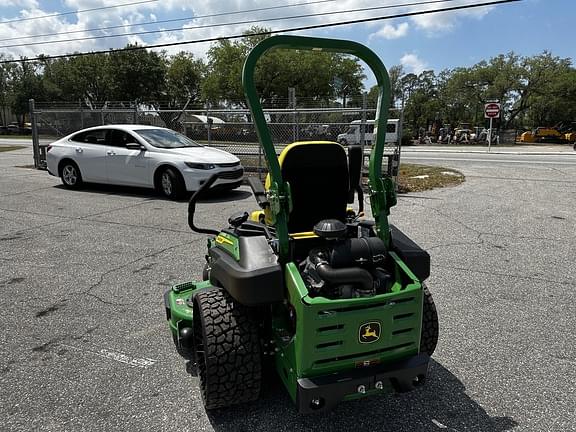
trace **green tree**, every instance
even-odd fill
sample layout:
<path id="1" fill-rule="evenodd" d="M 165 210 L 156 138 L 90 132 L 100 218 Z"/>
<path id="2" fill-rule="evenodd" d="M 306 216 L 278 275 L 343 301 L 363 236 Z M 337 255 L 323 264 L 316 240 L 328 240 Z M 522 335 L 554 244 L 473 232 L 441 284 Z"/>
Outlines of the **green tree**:
<path id="1" fill-rule="evenodd" d="M 441 103 L 438 94 L 437 78 L 433 71 L 424 71 L 418 75 L 412 74 L 405 75 L 400 81 L 407 101 L 405 105 L 404 115 L 405 123 L 412 131 L 416 131 L 420 128 L 426 128 L 433 123 L 439 121 L 441 107 Z"/>
<path id="2" fill-rule="evenodd" d="M 4 64 L 0 64 L 0 124 L 4 125 L 8 123 L 7 109 L 11 103 L 11 101 L 13 94 L 13 78 L 17 64 L 11 63 L 6 63 Z M 0 53 L 0 60 L 10 60 L 5 56 Z"/>
<path id="3" fill-rule="evenodd" d="M 201 85 L 205 72 L 205 66 L 202 60 L 195 59 L 191 53 L 181 52 L 176 55 L 169 58 L 167 62 L 166 81 L 164 88 L 164 92 L 155 104 L 159 108 L 166 108 L 170 111 L 160 111 L 160 116 L 168 128 L 175 128 L 181 117 L 185 109 L 191 104 L 198 103 L 200 99 Z"/>
<path id="4" fill-rule="evenodd" d="M 273 107 L 287 107 L 288 88 L 294 87 L 300 105 L 309 106 L 323 104 L 327 104 L 336 97 L 348 98 L 350 94 L 361 92 L 363 75 L 361 67 L 356 61 L 339 54 L 320 52 L 285 50 L 278 49 L 268 52 L 258 61 L 255 71 L 255 84 L 263 105 Z M 244 60 L 251 49 L 268 35 L 249 35 L 253 33 L 261 33 L 267 30 L 256 27 L 246 33 L 247 37 L 237 41 L 222 40 L 213 45 L 208 52 L 208 73 L 202 89 L 206 98 L 214 103 L 222 102 L 230 106 L 245 106 L 241 77 Z"/>
<path id="5" fill-rule="evenodd" d="M 54 89 L 50 92 L 59 100 L 84 103 L 91 109 L 98 109 L 111 100 L 115 77 L 110 72 L 110 56 L 106 54 L 91 54 L 89 55 L 51 60 L 47 59 L 44 69 L 44 79 L 46 87 Z"/>
<path id="6" fill-rule="evenodd" d="M 332 83 L 336 96 L 342 99 L 343 106 L 346 107 L 347 99 L 352 95 L 359 95 L 363 90 L 363 86 L 362 81 L 365 77 L 362 67 L 358 61 L 344 56 L 334 55 L 328 56 L 328 61 L 335 62 L 331 65 L 332 73 L 334 76 Z"/>
<path id="7" fill-rule="evenodd" d="M 574 96 L 576 92 L 575 70 L 571 65 L 571 61 L 554 56 L 546 51 L 540 55 L 523 59 L 524 74 L 517 91 L 519 96 L 510 111 L 510 122 L 516 117 L 521 117 L 521 123 L 527 123 L 533 126 L 552 126 L 561 121 L 575 119 Z"/>
<path id="8" fill-rule="evenodd" d="M 111 79 L 110 99 L 117 101 L 127 101 L 139 103 L 154 103 L 161 99 L 165 91 L 167 66 L 167 60 L 164 53 L 158 53 L 151 51 L 142 49 L 138 50 L 117 50 L 109 54 L 108 65 L 108 69 Z M 128 44 L 126 48 L 138 47 L 137 46 Z"/>
<path id="9" fill-rule="evenodd" d="M 42 101 L 45 100 L 46 90 L 43 84 L 42 76 L 39 62 L 28 62 L 24 57 L 21 62 L 16 64 L 11 73 L 11 87 L 10 106 L 12 111 L 18 118 L 21 125 L 24 121 L 24 117 L 29 111 L 29 99 L 33 99 Z"/>

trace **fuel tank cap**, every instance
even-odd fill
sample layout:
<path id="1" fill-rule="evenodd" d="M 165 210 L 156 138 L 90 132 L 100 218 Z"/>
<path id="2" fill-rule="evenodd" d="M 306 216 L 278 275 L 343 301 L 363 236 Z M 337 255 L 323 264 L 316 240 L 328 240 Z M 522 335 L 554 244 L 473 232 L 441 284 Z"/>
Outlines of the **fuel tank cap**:
<path id="1" fill-rule="evenodd" d="M 344 223 L 339 220 L 335 219 L 327 219 L 319 222 L 314 226 L 313 230 L 315 234 L 322 238 L 330 240 L 334 240 L 344 238 L 347 231 L 347 227 Z"/>

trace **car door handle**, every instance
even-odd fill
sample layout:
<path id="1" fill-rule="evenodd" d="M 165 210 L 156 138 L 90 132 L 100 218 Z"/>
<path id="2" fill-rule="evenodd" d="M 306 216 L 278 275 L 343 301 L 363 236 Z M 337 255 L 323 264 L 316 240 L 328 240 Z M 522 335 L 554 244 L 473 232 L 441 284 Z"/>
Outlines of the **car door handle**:
<path id="1" fill-rule="evenodd" d="M 76 147 L 75 150 L 77 153 L 82 153 L 83 151 L 84 150 L 80 147 Z"/>
<path id="2" fill-rule="evenodd" d="M 110 151 L 110 150 L 106 152 L 106 154 L 112 156 L 117 154 L 113 151 Z"/>

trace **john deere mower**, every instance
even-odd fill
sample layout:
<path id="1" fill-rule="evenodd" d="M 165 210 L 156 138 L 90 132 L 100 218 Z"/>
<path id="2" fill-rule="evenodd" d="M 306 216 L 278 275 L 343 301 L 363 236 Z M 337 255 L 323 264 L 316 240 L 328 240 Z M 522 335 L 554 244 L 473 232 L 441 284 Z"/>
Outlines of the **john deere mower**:
<path id="1" fill-rule="evenodd" d="M 349 41 L 290 36 L 275 36 L 264 40 L 249 53 L 243 68 L 243 85 L 269 170 L 265 186 L 255 177 L 249 182 L 261 211 L 232 214 L 227 228 L 216 230 L 196 227 L 194 220 L 196 203 L 218 178 L 214 175 L 190 198 L 188 220 L 193 231 L 210 235 L 202 280 L 181 283 L 164 292 L 164 300 L 168 323 L 178 352 L 196 361 L 202 398 L 207 411 L 259 399 L 265 373 L 277 373 L 299 411 L 305 413 L 329 410 L 340 402 L 391 391 L 406 392 L 425 383 L 430 356 L 435 351 L 438 335 L 438 323 L 435 305 L 424 283 L 430 272 L 430 256 L 399 230 L 388 223 L 389 209 L 396 204 L 394 177 L 397 161 L 390 158 L 387 169 L 382 170 L 390 86 L 387 70 L 375 53 L 360 44 Z M 356 55 L 373 70 L 380 90 L 375 125 L 375 136 L 369 163 L 368 188 L 373 220 L 363 217 L 363 189 L 361 185 L 362 151 L 358 145 L 345 148 L 334 142 L 297 142 L 288 146 L 277 156 L 254 85 L 254 72 L 258 58 L 271 49 L 318 50 Z M 358 211 L 348 208 L 358 195 Z"/>

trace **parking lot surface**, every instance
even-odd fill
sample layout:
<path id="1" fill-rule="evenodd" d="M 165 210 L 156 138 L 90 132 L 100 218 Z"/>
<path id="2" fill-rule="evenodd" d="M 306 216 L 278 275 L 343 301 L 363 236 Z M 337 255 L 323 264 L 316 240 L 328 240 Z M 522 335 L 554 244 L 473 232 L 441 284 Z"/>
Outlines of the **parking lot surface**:
<path id="1" fill-rule="evenodd" d="M 299 416 L 285 391 L 277 385 L 267 390 L 260 401 L 208 414 L 202 408 L 193 368 L 175 352 L 165 321 L 162 294 L 169 285 L 199 276 L 204 262 L 206 237 L 190 232 L 186 222 L 187 203 L 166 201 L 145 190 L 92 185 L 80 191 L 67 190 L 45 172 L 22 167 L 31 163 L 31 149 L 0 153 L 0 406 L 2 430 L 85 431 L 121 430 L 126 431 L 190 430 L 195 431 L 489 431 L 576 431 L 575 345 L 576 309 L 573 294 L 576 289 L 576 164 L 546 164 L 445 161 L 443 165 L 462 170 L 468 180 L 461 186 L 400 197 L 397 207 L 392 209 L 392 221 L 432 254 L 432 275 L 428 283 L 437 305 L 440 319 L 440 338 L 426 386 L 409 394 L 381 396 L 342 404 L 331 413 L 315 416 Z M 213 196 L 198 206 L 198 226 L 224 227 L 228 216 L 237 211 L 257 208 L 255 201 L 246 187 L 229 194 Z"/>

